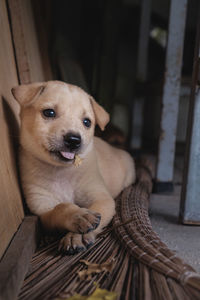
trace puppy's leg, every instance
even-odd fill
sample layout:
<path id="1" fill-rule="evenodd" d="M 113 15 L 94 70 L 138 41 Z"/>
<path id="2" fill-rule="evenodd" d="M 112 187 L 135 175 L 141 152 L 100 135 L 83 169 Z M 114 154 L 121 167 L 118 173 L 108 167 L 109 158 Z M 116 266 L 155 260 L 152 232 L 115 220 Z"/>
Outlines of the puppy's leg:
<path id="1" fill-rule="evenodd" d="M 58 205 L 53 209 L 41 215 L 40 218 L 43 225 L 47 230 L 56 230 L 54 229 L 63 230 L 67 230 L 76 233 L 86 233 L 95 229 L 96 229 L 99 224 L 101 216 L 98 212 L 91 211 L 85 208 L 81 208 L 78 206 L 74 204 L 70 203 L 62 203 Z"/>
<path id="2" fill-rule="evenodd" d="M 91 196 L 93 199 L 91 206 L 89 207 L 89 211 L 91 211 L 95 214 L 101 215 L 101 220 L 99 226 L 95 229 L 87 233 L 83 234 L 79 234 L 71 232 L 68 233 L 61 239 L 59 249 L 63 251 L 67 254 L 74 254 L 78 252 L 82 251 L 91 246 L 95 241 L 96 235 L 102 231 L 102 228 L 106 226 L 111 220 L 115 213 L 115 202 L 111 196 L 106 192 L 102 192 L 96 193 L 96 192 L 92 195 L 93 194 L 88 195 L 89 199 Z M 97 190 L 98 192 L 98 187 Z"/>
<path id="3" fill-rule="evenodd" d="M 101 216 L 101 220 L 99 226 L 92 232 L 96 235 L 102 231 L 102 228 L 106 226 L 110 222 L 113 217 L 115 213 L 115 202 L 113 198 L 106 192 L 102 192 L 94 195 L 92 204 L 88 207 L 89 210 L 100 214 Z"/>

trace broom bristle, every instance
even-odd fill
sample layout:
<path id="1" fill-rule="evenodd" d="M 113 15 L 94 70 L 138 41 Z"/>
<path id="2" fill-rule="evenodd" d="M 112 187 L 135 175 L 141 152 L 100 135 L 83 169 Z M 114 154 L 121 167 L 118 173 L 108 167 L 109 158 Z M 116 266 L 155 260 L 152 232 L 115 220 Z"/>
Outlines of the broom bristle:
<path id="1" fill-rule="evenodd" d="M 95 244 L 85 252 L 71 256 L 61 255 L 57 251 L 59 241 L 52 242 L 50 245 L 42 246 L 35 254 L 32 259 L 28 273 L 26 277 L 18 299 L 29 300 L 61 299 L 65 299 L 76 293 L 83 295 L 90 295 L 96 288 L 96 286 L 112 291 L 116 291 L 118 295 L 118 299 L 125 300 L 133 299 L 146 300 L 169 300 L 176 299 L 181 300 L 196 299 L 200 299 L 200 277 L 191 267 L 186 264 L 164 244 L 153 230 L 151 224 L 148 214 L 148 202 L 152 187 L 152 168 L 147 159 L 140 163 L 137 169 L 138 177 L 138 182 L 134 185 L 124 190 L 116 200 L 116 214 L 111 225 L 98 237 Z M 78 272 L 87 268 L 81 261 L 83 259 L 91 263 L 100 264 L 114 260 L 114 266 L 110 273 L 106 271 L 95 274 L 89 279 L 80 280 Z"/>

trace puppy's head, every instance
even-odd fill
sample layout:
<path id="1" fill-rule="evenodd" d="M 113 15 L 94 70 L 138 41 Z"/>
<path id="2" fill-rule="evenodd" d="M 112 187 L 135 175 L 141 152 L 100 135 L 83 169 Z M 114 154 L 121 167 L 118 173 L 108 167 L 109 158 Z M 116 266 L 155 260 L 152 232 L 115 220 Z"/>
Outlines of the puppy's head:
<path id="1" fill-rule="evenodd" d="M 109 115 L 100 105 L 96 103 L 94 99 L 78 87 L 57 81 L 48 81 L 50 82 L 36 83 L 18 86 L 12 89 L 12 93 L 21 106 L 21 144 L 23 148 L 39 159 L 55 165 L 66 165 L 72 163 L 77 153 L 83 158 L 91 149 L 93 142 L 94 129 L 96 124 L 103 130 L 109 120 Z"/>

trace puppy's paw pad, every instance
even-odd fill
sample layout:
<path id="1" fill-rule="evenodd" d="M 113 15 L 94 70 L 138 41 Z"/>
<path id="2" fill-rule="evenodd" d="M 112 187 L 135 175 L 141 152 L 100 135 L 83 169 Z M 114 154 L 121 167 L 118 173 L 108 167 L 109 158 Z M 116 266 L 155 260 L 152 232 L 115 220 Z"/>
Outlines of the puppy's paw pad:
<path id="1" fill-rule="evenodd" d="M 81 252 L 87 249 L 85 247 L 77 246 L 70 246 L 68 250 L 64 251 L 65 253 L 65 254 L 69 255 L 73 255 Z"/>
<path id="2" fill-rule="evenodd" d="M 80 216 L 79 214 L 76 218 L 76 220 L 73 225 L 74 225 L 75 228 L 77 228 L 77 232 L 81 233 L 82 234 L 89 232 L 89 231 L 93 230 L 93 226 L 92 225 L 87 219 L 85 216 Z"/>
<path id="3" fill-rule="evenodd" d="M 99 213 L 96 213 L 84 208 L 80 208 L 80 209 L 73 217 L 73 226 L 74 230 L 72 231 L 78 232 L 82 234 L 90 232 L 96 229 L 100 223 L 101 217 Z"/>
<path id="4" fill-rule="evenodd" d="M 101 219 L 101 215 L 98 213 L 93 212 L 89 210 L 88 210 L 86 214 L 85 213 L 85 217 L 92 226 L 92 230 L 96 229 L 100 223 Z"/>
<path id="5" fill-rule="evenodd" d="M 70 232 L 69 232 L 61 239 L 58 250 L 68 255 L 73 255 L 75 254 L 83 251 L 87 249 L 86 248 L 82 241 L 82 235 Z"/>
<path id="6" fill-rule="evenodd" d="M 86 247 L 88 248 L 92 246 L 94 244 L 95 240 L 95 236 L 93 232 L 89 232 L 91 233 L 87 233 L 83 235 L 83 241 Z"/>
<path id="7" fill-rule="evenodd" d="M 67 249 L 65 251 L 63 250 L 64 253 L 68 255 L 72 255 L 75 254 L 75 250 L 71 247 L 67 247 Z"/>

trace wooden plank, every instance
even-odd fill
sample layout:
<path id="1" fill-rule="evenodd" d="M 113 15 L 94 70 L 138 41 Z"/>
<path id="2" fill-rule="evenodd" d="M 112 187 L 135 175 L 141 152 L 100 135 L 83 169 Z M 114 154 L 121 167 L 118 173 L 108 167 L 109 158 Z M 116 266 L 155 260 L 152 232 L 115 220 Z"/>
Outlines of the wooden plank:
<path id="1" fill-rule="evenodd" d="M 8 0 L 9 10 L 10 8 L 11 23 L 13 35 L 15 51 L 16 55 L 18 72 L 20 81 L 21 84 L 28 83 L 36 81 L 44 81 L 45 79 L 39 48 L 35 26 L 31 0 Z"/>
<path id="2" fill-rule="evenodd" d="M 34 216 L 25 217 L 25 218 L 16 234 L 13 239 L 8 249 L 2 259 L 0 263 L 0 299 L 5 300 L 12 300 L 16 299 L 26 274 L 27 273 L 30 260 L 36 248 L 39 236 L 38 231 L 38 217 Z"/>
<path id="3" fill-rule="evenodd" d="M 36 33 L 38 38 L 38 44 L 41 57 L 42 64 L 45 80 L 52 80 L 53 76 L 50 61 L 48 49 L 49 49 L 49 44 L 51 36 L 51 23 L 52 17 L 51 19 L 52 11 L 52 2 L 48 0 L 44 0 L 42 1 L 38 0 L 34 0 L 33 2 L 32 0 L 33 10 L 33 14 L 35 22 Z"/>
<path id="4" fill-rule="evenodd" d="M 6 4 L 5 0 L 1 0 L 0 3 L 0 35 L 1 39 L 0 56 L 0 135 L 1 139 L 0 156 L 1 165 L 0 170 L 0 248 L 0 257 L 1 257 L 9 243 L 13 235 L 19 226 L 24 216 L 17 173 L 16 162 L 17 145 L 16 140 L 19 134 L 18 130 L 19 122 L 19 108 L 17 103 L 13 98 L 10 91 L 12 87 L 18 84 L 16 69 L 9 25 Z"/>

